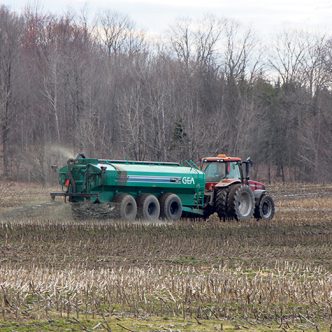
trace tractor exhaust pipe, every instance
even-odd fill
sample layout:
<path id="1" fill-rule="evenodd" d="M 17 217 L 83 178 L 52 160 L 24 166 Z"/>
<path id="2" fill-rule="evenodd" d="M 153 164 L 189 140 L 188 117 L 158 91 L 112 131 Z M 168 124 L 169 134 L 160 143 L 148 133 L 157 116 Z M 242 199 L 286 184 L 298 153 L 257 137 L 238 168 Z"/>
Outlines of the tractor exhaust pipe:
<path id="1" fill-rule="evenodd" d="M 250 168 L 253 164 L 253 163 L 250 157 L 249 157 L 244 161 L 245 165 L 245 179 L 247 183 L 250 179 Z"/>

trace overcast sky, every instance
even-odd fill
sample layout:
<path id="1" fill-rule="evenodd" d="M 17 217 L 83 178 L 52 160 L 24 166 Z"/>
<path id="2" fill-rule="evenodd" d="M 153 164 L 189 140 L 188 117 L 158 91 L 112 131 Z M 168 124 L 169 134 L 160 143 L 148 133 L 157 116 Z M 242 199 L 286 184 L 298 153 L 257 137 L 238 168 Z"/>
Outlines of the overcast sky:
<path id="1" fill-rule="evenodd" d="M 185 17 L 200 18 L 205 14 L 212 14 L 220 18 L 232 18 L 256 31 L 260 36 L 265 37 L 274 32 L 289 29 L 294 29 L 332 34 L 332 0 L 216 0 L 102 0 L 7 0 L 0 0 L 0 4 L 4 4 L 14 10 L 20 12 L 27 5 L 38 8 L 44 12 L 62 14 L 70 10 L 79 13 L 84 7 L 92 19 L 96 14 L 107 10 L 116 11 L 130 16 L 137 26 L 151 33 L 163 33 L 175 19 Z"/>

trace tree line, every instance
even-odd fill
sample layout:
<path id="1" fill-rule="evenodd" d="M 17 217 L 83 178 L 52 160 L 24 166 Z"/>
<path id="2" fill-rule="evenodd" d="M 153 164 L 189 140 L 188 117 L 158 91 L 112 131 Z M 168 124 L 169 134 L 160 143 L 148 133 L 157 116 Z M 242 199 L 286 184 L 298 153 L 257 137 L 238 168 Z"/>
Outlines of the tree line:
<path id="1" fill-rule="evenodd" d="M 83 14 L 77 17 L 71 14 L 57 16 L 27 9 L 20 15 L 2 5 L 0 12 L 0 149 L 2 178 L 45 183 L 53 179 L 50 167 L 53 163 L 63 163 L 73 152 L 82 152 L 92 157 L 120 159 L 184 161 L 223 152 L 245 158 L 249 155 L 255 164 L 254 175 L 268 181 L 302 181 L 323 182 L 332 181 L 332 39 L 326 36 L 295 31 L 281 33 L 265 43 L 260 42 L 253 32 L 234 21 L 210 16 L 199 20 L 179 19 L 159 38 L 138 29 L 130 18 L 119 13 L 105 12 L 92 23 Z"/>

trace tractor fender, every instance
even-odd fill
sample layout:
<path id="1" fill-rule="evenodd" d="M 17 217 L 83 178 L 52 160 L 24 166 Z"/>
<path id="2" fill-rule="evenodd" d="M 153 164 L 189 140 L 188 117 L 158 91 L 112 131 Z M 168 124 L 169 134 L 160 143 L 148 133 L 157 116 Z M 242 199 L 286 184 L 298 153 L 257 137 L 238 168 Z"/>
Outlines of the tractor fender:
<path id="1" fill-rule="evenodd" d="M 255 190 L 253 191 L 255 199 L 255 204 L 257 205 L 259 203 L 262 196 L 263 195 L 266 193 L 266 190 L 262 190 L 258 189 L 259 190 Z"/>
<path id="2" fill-rule="evenodd" d="M 241 184 L 241 181 L 237 179 L 225 179 L 221 181 L 215 185 L 215 188 L 223 188 L 228 187 L 234 184 L 239 183 Z"/>
<path id="3" fill-rule="evenodd" d="M 229 188 L 231 185 L 239 183 L 241 184 L 241 181 L 237 179 L 224 179 L 216 184 L 214 187 L 214 189 L 220 189 Z M 215 197 L 216 193 L 216 190 L 211 191 L 213 192 L 206 192 L 205 194 L 207 205 L 214 206 Z"/>

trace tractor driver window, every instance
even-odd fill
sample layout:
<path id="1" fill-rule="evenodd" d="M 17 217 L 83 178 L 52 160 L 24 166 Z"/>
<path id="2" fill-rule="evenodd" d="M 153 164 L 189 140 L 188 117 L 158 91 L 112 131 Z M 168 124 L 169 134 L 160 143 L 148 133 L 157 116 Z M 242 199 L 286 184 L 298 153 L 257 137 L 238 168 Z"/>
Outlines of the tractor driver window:
<path id="1" fill-rule="evenodd" d="M 206 175 L 206 181 L 209 182 L 218 182 L 223 178 L 224 178 L 226 174 L 225 169 L 225 165 L 224 163 L 216 162 L 211 162 L 213 163 L 208 163 L 204 170 L 204 171 Z"/>
<path id="2" fill-rule="evenodd" d="M 228 176 L 226 177 L 236 179 L 241 179 L 241 176 L 237 162 L 230 162 L 228 166 Z"/>

